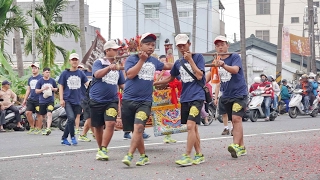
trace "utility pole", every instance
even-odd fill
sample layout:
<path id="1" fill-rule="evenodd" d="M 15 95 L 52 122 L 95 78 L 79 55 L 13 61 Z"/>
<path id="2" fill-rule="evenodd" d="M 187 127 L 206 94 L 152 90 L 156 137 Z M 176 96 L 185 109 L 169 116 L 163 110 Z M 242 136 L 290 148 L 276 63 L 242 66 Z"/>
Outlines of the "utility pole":
<path id="1" fill-rule="evenodd" d="M 136 34 L 138 37 L 139 33 L 139 0 L 136 0 Z"/>
<path id="2" fill-rule="evenodd" d="M 282 34 L 283 30 L 284 12 L 284 0 L 280 0 L 279 13 L 279 18 L 278 33 L 278 37 L 277 52 L 277 56 L 276 73 L 276 82 L 280 85 L 282 77 L 281 75 L 282 69 L 282 59 L 281 61 L 282 53 Z"/>
<path id="3" fill-rule="evenodd" d="M 315 54 L 315 50 L 314 28 L 314 15 L 313 0 L 308 0 L 308 20 L 309 30 L 308 28 L 309 34 L 308 33 L 309 37 L 310 49 L 310 54 L 309 61 L 307 63 L 307 73 L 311 72 L 312 69 L 312 72 L 316 73 Z"/>
<path id="4" fill-rule="evenodd" d="M 172 11 L 174 24 L 175 31 L 175 35 L 176 35 L 180 34 L 180 27 L 178 15 L 177 9 L 176 0 L 171 0 Z M 182 56 L 182 55 L 178 50 L 179 58 L 183 57 Z"/>
<path id="5" fill-rule="evenodd" d="M 33 18 L 32 23 L 32 63 L 35 63 L 36 58 L 35 51 L 36 51 L 35 48 L 35 14 L 36 16 L 35 9 L 35 0 L 33 0 L 32 7 L 32 20 Z"/>
<path id="6" fill-rule="evenodd" d="M 245 81 L 248 82 L 247 73 L 247 69 L 246 52 L 246 45 L 245 28 L 245 7 L 244 0 L 239 0 L 239 5 L 240 23 L 240 39 L 241 51 L 241 55 L 243 71 L 245 77 Z"/>
<path id="7" fill-rule="evenodd" d="M 192 37 L 192 52 L 195 52 L 196 42 L 196 25 L 197 9 L 197 0 L 193 0 L 193 22 Z"/>
<path id="8" fill-rule="evenodd" d="M 79 15 L 80 25 L 79 23 L 80 27 L 80 41 L 81 55 L 82 59 L 85 55 L 86 53 L 86 42 L 85 33 L 84 16 L 85 16 L 84 13 L 84 0 L 79 0 Z"/>
<path id="9" fill-rule="evenodd" d="M 110 41 L 111 37 L 111 22 L 112 8 L 112 0 L 109 0 L 109 21 L 108 34 L 108 38 Z"/>
<path id="10" fill-rule="evenodd" d="M 236 33 L 234 33 L 234 41 L 233 39 L 234 43 L 237 42 L 236 37 Z"/>

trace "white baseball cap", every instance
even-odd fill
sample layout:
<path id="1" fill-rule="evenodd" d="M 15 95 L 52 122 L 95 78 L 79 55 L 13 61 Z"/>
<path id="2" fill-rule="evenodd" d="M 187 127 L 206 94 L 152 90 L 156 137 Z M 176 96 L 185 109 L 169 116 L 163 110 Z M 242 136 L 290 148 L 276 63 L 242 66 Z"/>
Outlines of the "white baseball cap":
<path id="1" fill-rule="evenodd" d="M 39 64 L 37 63 L 33 63 L 33 65 L 32 63 L 30 67 L 35 67 L 40 68 Z"/>
<path id="2" fill-rule="evenodd" d="M 69 60 L 74 59 L 74 58 L 79 60 L 79 55 L 76 53 L 72 53 L 71 55 L 70 53 Z"/>
<path id="3" fill-rule="evenodd" d="M 153 38 L 155 41 L 157 39 L 156 35 L 155 35 L 151 33 L 148 32 L 141 35 L 141 37 L 140 42 L 147 37 L 149 37 L 149 36 Z"/>
<path id="4" fill-rule="evenodd" d="M 189 40 L 189 37 L 185 34 L 178 34 L 175 38 L 176 45 L 182 44 L 186 44 Z"/>
<path id="5" fill-rule="evenodd" d="M 104 51 L 108 49 L 119 49 L 120 47 L 114 40 L 111 40 L 107 41 L 104 45 L 103 50 L 104 48 Z"/>
<path id="6" fill-rule="evenodd" d="M 217 36 L 214 41 L 214 45 L 216 42 L 216 41 L 220 41 L 227 42 L 227 38 L 225 36 L 219 35 L 221 36 Z"/>

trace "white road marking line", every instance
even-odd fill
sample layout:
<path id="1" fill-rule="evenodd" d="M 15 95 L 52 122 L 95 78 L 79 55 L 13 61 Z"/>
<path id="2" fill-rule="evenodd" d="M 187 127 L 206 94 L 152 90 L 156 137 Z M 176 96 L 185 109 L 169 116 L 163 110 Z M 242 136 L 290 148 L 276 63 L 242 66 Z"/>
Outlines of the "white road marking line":
<path id="1" fill-rule="evenodd" d="M 30 154 L 24 155 L 10 156 L 0 157 L 0 160 L 16 159 L 20 158 L 33 157 L 42 156 L 53 155 L 64 154 L 82 152 L 86 152 L 95 151 L 98 149 L 96 148 L 92 148 L 90 149 L 75 150 L 69 151 L 52 152 L 46 153 Z M 285 131 L 276 132 L 262 133 L 257 134 L 253 134 L 243 135 L 246 137 L 262 135 L 266 135 L 283 134 L 296 133 L 303 132 L 320 131 L 320 129 L 305 129 L 303 130 Z M 207 138 L 201 139 L 201 141 L 217 140 L 224 139 L 229 139 L 233 137 L 231 136 L 227 136 L 223 137 Z M 107 149 L 116 149 L 127 148 L 131 147 L 128 145 L 124 145 L 126 146 L 118 146 L 110 147 Z M 146 146 L 163 145 L 164 143 L 160 142 L 162 143 L 150 143 L 144 145 Z M 177 143 L 183 143 L 187 141 L 185 140 L 181 141 L 177 141 Z"/>

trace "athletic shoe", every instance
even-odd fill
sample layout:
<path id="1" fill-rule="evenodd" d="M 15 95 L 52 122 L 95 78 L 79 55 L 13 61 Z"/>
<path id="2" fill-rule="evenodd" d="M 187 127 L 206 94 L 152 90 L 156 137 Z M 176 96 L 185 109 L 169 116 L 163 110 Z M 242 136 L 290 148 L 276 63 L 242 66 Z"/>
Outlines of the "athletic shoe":
<path id="1" fill-rule="evenodd" d="M 147 164 L 149 164 L 149 159 L 147 155 L 143 154 L 142 154 L 139 159 L 136 163 L 137 166 L 143 166 Z"/>
<path id="2" fill-rule="evenodd" d="M 131 162 L 133 158 L 133 155 L 130 153 L 128 153 L 124 158 L 122 161 L 125 165 L 130 166 Z"/>
<path id="3" fill-rule="evenodd" d="M 80 135 L 78 139 L 79 141 L 86 142 L 90 142 L 92 141 L 88 138 L 87 137 L 86 135 Z"/>
<path id="4" fill-rule="evenodd" d="M 64 145 L 70 146 L 71 145 L 69 141 L 65 138 L 66 139 L 62 139 L 61 142 L 61 144 Z"/>
<path id="5" fill-rule="evenodd" d="M 200 154 L 196 153 L 194 159 L 193 160 L 193 164 L 197 165 L 205 162 L 205 159 L 203 154 Z"/>
<path id="6" fill-rule="evenodd" d="M 191 166 L 193 163 L 193 159 L 192 161 L 191 157 L 186 154 L 183 154 L 181 159 L 174 162 L 177 164 L 181 166 Z"/>

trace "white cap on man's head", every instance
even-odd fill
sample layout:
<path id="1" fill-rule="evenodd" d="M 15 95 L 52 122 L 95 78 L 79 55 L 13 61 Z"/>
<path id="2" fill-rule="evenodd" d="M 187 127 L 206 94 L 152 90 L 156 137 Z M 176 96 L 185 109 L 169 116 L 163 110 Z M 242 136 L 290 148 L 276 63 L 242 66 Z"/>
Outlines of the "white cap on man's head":
<path id="1" fill-rule="evenodd" d="M 216 41 L 220 41 L 227 42 L 227 38 L 225 36 L 219 35 L 221 36 L 217 36 L 214 41 L 214 45 L 216 42 Z"/>
<path id="2" fill-rule="evenodd" d="M 75 59 L 78 59 L 79 61 L 79 55 L 76 53 L 72 53 L 71 55 L 70 53 L 69 60 Z"/>
<path id="3" fill-rule="evenodd" d="M 155 35 L 151 33 L 148 32 L 141 35 L 141 37 L 140 42 L 147 37 L 152 37 L 155 41 L 157 39 L 156 35 Z"/>
<path id="4" fill-rule="evenodd" d="M 114 40 L 111 40 L 107 41 L 104 45 L 103 50 L 104 48 L 104 51 L 108 49 L 119 49 L 120 47 Z"/>
<path id="5" fill-rule="evenodd" d="M 32 63 L 30 67 L 35 67 L 40 68 L 39 64 L 37 63 L 33 63 L 33 65 Z"/>
<path id="6" fill-rule="evenodd" d="M 182 44 L 186 44 L 189 40 L 189 37 L 185 34 L 178 34 L 175 38 L 176 45 Z"/>

